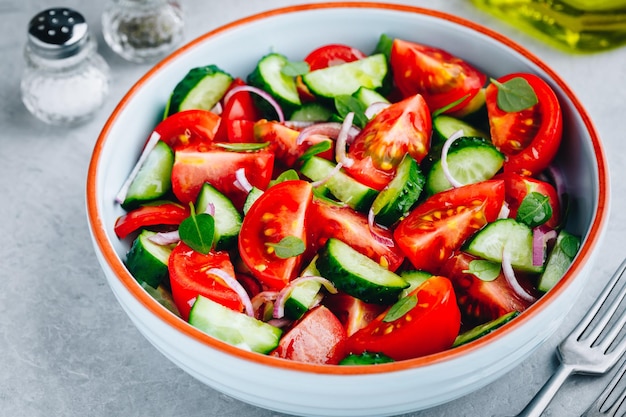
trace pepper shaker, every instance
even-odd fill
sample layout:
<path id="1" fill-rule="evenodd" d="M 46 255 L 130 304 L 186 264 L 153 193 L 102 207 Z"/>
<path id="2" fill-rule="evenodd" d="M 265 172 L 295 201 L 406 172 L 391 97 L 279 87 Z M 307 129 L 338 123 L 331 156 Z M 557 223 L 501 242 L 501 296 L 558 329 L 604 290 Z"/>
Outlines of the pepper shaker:
<path id="1" fill-rule="evenodd" d="M 164 56 L 175 49 L 182 40 L 184 27 L 182 7 L 175 0 L 109 0 L 102 16 L 102 28 L 104 39 L 111 49 L 123 58 L 132 62 L 141 63 L 153 61 Z"/>
<path id="2" fill-rule="evenodd" d="M 88 26 L 83 16 L 77 11 L 67 8 L 52 8 L 43 11 L 34 16 L 29 23 L 27 42 L 24 50 L 25 66 L 21 81 L 21 94 L 23 103 L 32 114 L 46 123 L 62 125 L 75 124 L 86 121 L 100 108 L 108 94 L 110 83 L 110 71 L 108 65 L 98 53 L 96 41 L 90 34 Z"/>

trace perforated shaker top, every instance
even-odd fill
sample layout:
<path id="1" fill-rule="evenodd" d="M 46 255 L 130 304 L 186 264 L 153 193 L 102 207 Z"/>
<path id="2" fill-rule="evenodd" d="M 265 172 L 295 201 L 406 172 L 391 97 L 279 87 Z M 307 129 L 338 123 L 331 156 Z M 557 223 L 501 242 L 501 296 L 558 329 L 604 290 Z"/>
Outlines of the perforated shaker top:
<path id="1" fill-rule="evenodd" d="M 29 24 L 28 33 L 28 44 L 35 53 L 49 59 L 59 59 L 68 57 L 77 54 L 87 43 L 89 35 L 88 26 L 83 16 L 77 11 L 67 8 L 50 8 L 39 13 L 32 18 Z"/>

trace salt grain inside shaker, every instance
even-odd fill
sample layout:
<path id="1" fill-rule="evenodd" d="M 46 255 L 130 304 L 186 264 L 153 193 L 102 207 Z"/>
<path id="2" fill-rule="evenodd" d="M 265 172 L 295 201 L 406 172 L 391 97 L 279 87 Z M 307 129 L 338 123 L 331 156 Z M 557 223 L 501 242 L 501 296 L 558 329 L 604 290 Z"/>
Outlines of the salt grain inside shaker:
<path id="1" fill-rule="evenodd" d="M 29 111 L 44 122 L 61 125 L 77 124 L 86 121 L 101 107 L 109 92 L 110 78 L 110 70 L 103 58 L 97 52 L 96 40 L 90 35 L 88 26 L 83 16 L 74 10 L 66 8 L 52 8 L 40 12 L 31 19 L 28 28 L 28 38 L 24 52 L 26 65 L 22 77 L 21 86 L 22 100 Z"/>

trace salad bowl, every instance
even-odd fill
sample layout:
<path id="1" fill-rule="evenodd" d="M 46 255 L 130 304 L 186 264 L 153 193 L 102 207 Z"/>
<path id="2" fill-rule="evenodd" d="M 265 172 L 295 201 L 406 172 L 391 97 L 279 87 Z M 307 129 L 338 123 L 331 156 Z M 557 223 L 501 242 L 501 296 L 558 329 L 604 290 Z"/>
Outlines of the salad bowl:
<path id="1" fill-rule="evenodd" d="M 193 40 L 150 69 L 124 96 L 106 123 L 95 145 L 87 178 L 87 202 L 88 220 L 94 248 L 107 280 L 120 305 L 143 335 L 169 360 L 194 377 L 211 387 L 237 399 L 261 407 L 295 415 L 326 416 L 377 416 L 394 415 L 432 407 L 466 395 L 494 381 L 526 358 L 555 331 L 584 287 L 607 223 L 609 202 L 609 181 L 604 151 L 597 133 L 583 106 L 559 76 L 535 56 L 507 38 L 486 28 L 455 16 L 427 9 L 383 3 L 338 2 L 294 6 L 270 11 L 235 21 Z M 471 343 L 427 356 L 372 366 L 351 366 L 319 365 L 295 362 L 243 350 L 213 338 L 185 322 L 162 306 L 141 287 L 125 267 L 124 258 L 129 249 L 128 242 L 118 239 L 113 232 L 115 221 L 124 212 L 116 201 L 116 195 L 132 170 L 147 138 L 160 118 L 171 91 L 191 68 L 214 63 L 243 78 L 252 71 L 260 56 L 276 50 L 294 59 L 301 59 L 310 50 L 323 44 L 342 43 L 368 51 L 373 50 L 382 33 L 435 46 L 463 58 L 494 78 L 513 72 L 527 72 L 541 76 L 554 90 L 561 104 L 564 122 L 562 144 L 556 158 L 571 202 L 567 228 L 582 238 L 581 248 L 564 277 L 547 293 L 517 318 L 501 328 Z"/>

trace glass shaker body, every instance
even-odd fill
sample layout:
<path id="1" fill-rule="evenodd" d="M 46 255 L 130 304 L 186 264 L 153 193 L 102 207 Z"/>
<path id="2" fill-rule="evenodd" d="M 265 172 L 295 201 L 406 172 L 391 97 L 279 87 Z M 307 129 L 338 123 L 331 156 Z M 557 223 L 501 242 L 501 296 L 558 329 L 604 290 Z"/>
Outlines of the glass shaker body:
<path id="1" fill-rule="evenodd" d="M 108 95 L 110 84 L 110 70 L 103 58 L 97 52 L 97 45 L 85 26 L 71 26 L 83 17 L 70 9 L 50 9 L 36 16 L 31 23 L 43 15 L 52 21 L 42 21 L 29 31 L 29 40 L 24 48 L 25 67 L 22 74 L 21 85 L 22 100 L 27 109 L 38 118 L 49 124 L 68 125 L 81 123 L 92 117 L 101 106 Z M 50 16 L 59 15 L 68 12 L 66 21 L 58 24 L 51 23 L 57 20 Z M 56 32 L 69 33 L 67 37 L 61 38 L 50 35 Z M 79 24 L 85 24 L 83 19 Z"/>
<path id="2" fill-rule="evenodd" d="M 626 44 L 626 0 L 471 0 L 476 6 L 541 39 L 552 45 L 569 52 L 587 53 L 605 50 Z"/>
<path id="3" fill-rule="evenodd" d="M 104 39 L 114 52 L 129 61 L 140 63 L 153 61 L 164 56 L 175 49 L 182 42 L 184 31 L 183 11 L 178 2 L 171 0 L 109 0 L 102 16 L 102 27 Z"/>

